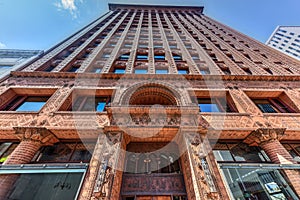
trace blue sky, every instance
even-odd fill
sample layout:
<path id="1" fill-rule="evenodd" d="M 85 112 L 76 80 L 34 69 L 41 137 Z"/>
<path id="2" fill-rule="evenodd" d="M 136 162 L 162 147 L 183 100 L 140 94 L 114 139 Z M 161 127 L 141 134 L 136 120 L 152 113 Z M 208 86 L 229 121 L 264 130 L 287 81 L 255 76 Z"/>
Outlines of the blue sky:
<path id="1" fill-rule="evenodd" d="M 204 14 L 221 22 L 262 42 L 266 41 L 277 25 L 300 25 L 300 0 L 286 0 L 282 1 L 276 0 L 153 0 L 149 1 L 143 0 L 133 0 L 129 1 L 115 0 L 23 0 L 0 0 L 0 48 L 33 49 L 45 50 L 50 48 L 81 28 L 104 13 L 108 11 L 108 2 L 115 3 L 165 4 L 168 5 L 188 5 L 205 6 Z"/>

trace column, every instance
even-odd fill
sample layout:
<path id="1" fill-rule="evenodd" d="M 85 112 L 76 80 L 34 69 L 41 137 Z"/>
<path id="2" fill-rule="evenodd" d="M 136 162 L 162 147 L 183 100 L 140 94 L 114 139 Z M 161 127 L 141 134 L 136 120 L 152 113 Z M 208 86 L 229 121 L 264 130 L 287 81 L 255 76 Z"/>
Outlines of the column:
<path id="1" fill-rule="evenodd" d="M 296 163 L 293 159 L 292 157 L 279 141 L 281 140 L 284 135 L 285 129 L 281 128 L 274 128 L 276 129 L 270 128 L 271 129 L 265 128 L 261 128 L 256 130 L 251 132 L 251 133 L 244 141 L 244 143 L 248 144 L 250 146 L 260 146 L 266 153 L 272 162 L 278 164 L 294 164 Z M 289 180 L 297 195 L 300 196 L 300 181 L 299 183 L 300 175 L 299 170 L 283 170 Z"/>
<path id="2" fill-rule="evenodd" d="M 88 171 L 84 182 L 78 199 L 83 200 L 87 200 L 91 199 L 96 200 L 101 199 L 105 200 L 114 199 L 119 199 L 120 192 L 122 180 L 123 168 L 125 152 L 121 150 L 125 148 L 125 143 L 123 139 L 123 133 L 119 131 L 105 131 L 105 133 L 100 133 L 90 164 L 89 170 Z"/>
<path id="3" fill-rule="evenodd" d="M 45 128 L 25 127 L 18 127 L 14 128 L 16 132 L 16 136 L 20 139 L 21 142 L 8 158 L 2 165 L 8 165 L 25 164 L 30 162 L 41 146 L 52 145 L 59 141 L 50 131 Z M 6 196 L 11 188 L 18 177 L 18 175 L 2 175 L 0 179 L 0 199 L 6 199 Z"/>

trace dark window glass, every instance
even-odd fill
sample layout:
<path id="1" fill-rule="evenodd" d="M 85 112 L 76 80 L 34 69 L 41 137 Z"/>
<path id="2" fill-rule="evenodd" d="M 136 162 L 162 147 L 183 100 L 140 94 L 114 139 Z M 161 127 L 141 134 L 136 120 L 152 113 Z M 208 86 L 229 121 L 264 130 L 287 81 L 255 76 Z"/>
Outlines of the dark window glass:
<path id="1" fill-rule="evenodd" d="M 17 143 L 13 143 L 7 142 L 9 143 L 1 143 L 0 146 L 0 164 L 6 161 L 11 153 L 13 152 L 18 145 Z"/>
<path id="2" fill-rule="evenodd" d="M 165 60 L 165 56 L 163 55 L 155 55 L 154 58 L 156 60 Z"/>
<path id="3" fill-rule="evenodd" d="M 77 97 L 71 109 L 73 111 L 94 111 L 101 112 L 105 111 L 105 106 L 110 103 L 109 102 L 110 99 L 107 97 L 103 97 L 85 96 L 81 96 Z"/>
<path id="4" fill-rule="evenodd" d="M 294 111 L 284 104 L 279 99 L 275 98 L 270 98 L 268 99 L 254 99 L 253 101 L 257 106 L 263 113 L 290 113 L 294 112 Z"/>
<path id="5" fill-rule="evenodd" d="M 178 69 L 178 74 L 188 74 L 188 70 L 186 69 Z"/>
<path id="6" fill-rule="evenodd" d="M 12 100 L 6 107 L 4 110 L 17 111 L 39 111 L 43 106 L 45 104 L 49 97 L 39 97 L 27 96 L 29 97 L 23 96 L 18 96 Z"/>
<path id="7" fill-rule="evenodd" d="M 76 194 L 79 188 L 82 178 L 83 174 L 82 172 L 78 173 L 70 172 L 65 172 L 61 173 L 43 173 L 29 174 L 25 173 L 20 175 L 16 175 L 12 176 L 13 179 L 18 178 L 13 184 L 10 191 L 4 199 L 27 199 L 33 200 L 42 199 L 46 200 L 55 199 L 76 199 Z"/>
<path id="8" fill-rule="evenodd" d="M 138 60 L 148 60 L 148 56 L 146 55 L 137 55 L 136 58 Z"/>
<path id="9" fill-rule="evenodd" d="M 264 151 L 257 147 L 251 146 L 246 145 L 248 144 L 242 143 L 217 143 L 213 151 L 215 157 L 217 161 L 230 162 L 249 162 L 253 163 L 268 162 L 270 161 L 268 157 L 265 153 Z"/>
<path id="10" fill-rule="evenodd" d="M 125 69 L 118 69 L 118 68 L 114 70 L 114 73 L 119 74 L 125 74 Z"/>
<path id="11" fill-rule="evenodd" d="M 125 55 L 122 55 L 118 58 L 121 60 L 128 60 L 130 55 L 123 54 Z"/>
<path id="12" fill-rule="evenodd" d="M 95 143 L 57 143 L 56 145 L 43 147 L 40 151 L 35 157 L 33 161 L 34 162 L 89 162 L 91 158 Z"/>
<path id="13" fill-rule="evenodd" d="M 201 112 L 234 112 L 235 110 L 235 108 L 234 108 L 227 103 L 229 102 L 226 102 L 225 98 L 211 98 L 213 99 L 207 98 L 199 98 L 198 101 L 198 105 L 200 109 Z"/>
<path id="14" fill-rule="evenodd" d="M 173 55 L 173 59 L 176 60 L 182 60 L 182 57 L 178 55 Z"/>

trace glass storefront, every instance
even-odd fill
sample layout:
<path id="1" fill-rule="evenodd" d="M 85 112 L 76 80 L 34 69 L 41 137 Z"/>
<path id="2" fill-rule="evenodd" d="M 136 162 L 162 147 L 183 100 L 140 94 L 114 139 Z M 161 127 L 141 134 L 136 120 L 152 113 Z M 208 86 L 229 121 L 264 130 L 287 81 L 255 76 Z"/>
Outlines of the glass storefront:
<path id="1" fill-rule="evenodd" d="M 87 166 L 85 165 L 71 166 L 67 167 L 61 166 L 35 166 L 31 165 L 29 168 L 26 164 L 25 166 L 10 168 L 9 169 L 1 167 L 0 174 L 1 185 L 5 188 L 4 185 L 6 185 L 5 193 L 6 195 L 5 199 L 10 200 L 42 200 L 72 199 L 72 200 L 77 198 L 78 192 L 81 186 Z"/>
<path id="2" fill-rule="evenodd" d="M 257 168 L 243 168 L 243 166 L 234 168 L 233 166 L 229 167 L 221 164 L 221 170 L 225 178 L 229 188 L 231 192 L 232 199 L 239 200 L 262 200 L 260 199 L 269 200 L 298 200 L 298 197 L 297 197 L 284 177 L 281 170 L 277 169 L 266 169 L 265 167 Z"/>

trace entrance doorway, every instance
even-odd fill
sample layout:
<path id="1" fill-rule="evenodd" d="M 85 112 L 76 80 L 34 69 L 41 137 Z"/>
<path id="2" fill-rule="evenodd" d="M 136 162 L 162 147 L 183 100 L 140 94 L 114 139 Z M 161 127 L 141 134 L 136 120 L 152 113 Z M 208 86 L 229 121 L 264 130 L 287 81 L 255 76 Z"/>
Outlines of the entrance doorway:
<path id="1" fill-rule="evenodd" d="M 186 200 L 186 189 L 180 163 L 180 157 L 178 147 L 176 143 L 147 143 L 130 143 L 127 145 L 125 163 L 121 190 L 122 200 Z"/>

